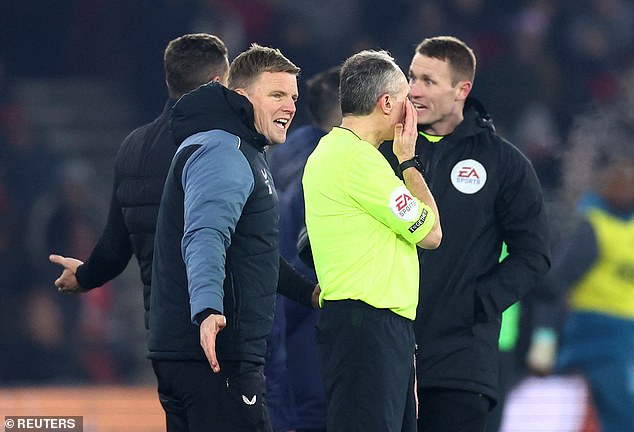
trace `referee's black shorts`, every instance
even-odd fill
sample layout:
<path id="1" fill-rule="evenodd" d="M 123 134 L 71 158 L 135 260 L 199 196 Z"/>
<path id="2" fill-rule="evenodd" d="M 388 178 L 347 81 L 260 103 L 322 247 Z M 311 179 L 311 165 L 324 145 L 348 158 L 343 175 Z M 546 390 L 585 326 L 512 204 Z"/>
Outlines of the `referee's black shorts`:
<path id="1" fill-rule="evenodd" d="M 328 404 L 328 431 L 362 432 L 416 432 L 416 411 L 414 391 L 414 362 L 415 340 L 412 322 L 388 309 L 376 309 L 360 300 L 325 301 L 317 324 L 317 336 Z"/>

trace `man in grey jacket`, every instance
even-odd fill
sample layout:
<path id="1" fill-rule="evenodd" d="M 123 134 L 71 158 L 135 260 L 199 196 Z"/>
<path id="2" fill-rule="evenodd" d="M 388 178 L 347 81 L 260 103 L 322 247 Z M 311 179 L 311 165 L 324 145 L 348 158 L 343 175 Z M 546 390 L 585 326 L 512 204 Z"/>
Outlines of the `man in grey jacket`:
<path id="1" fill-rule="evenodd" d="M 159 383 L 159 394 L 166 412 L 168 431 L 271 431 L 266 409 L 263 370 L 267 338 L 273 319 L 279 266 L 282 279 L 286 279 L 287 266 L 280 265 L 278 245 L 278 209 L 277 196 L 264 154 L 265 146 L 283 143 L 296 109 L 298 68 L 277 50 L 255 45 L 232 61 L 229 80 L 230 90 L 216 83 L 207 84 L 183 96 L 172 109 L 171 129 L 179 146 L 168 173 L 158 218 L 151 292 L 149 352 Z"/>

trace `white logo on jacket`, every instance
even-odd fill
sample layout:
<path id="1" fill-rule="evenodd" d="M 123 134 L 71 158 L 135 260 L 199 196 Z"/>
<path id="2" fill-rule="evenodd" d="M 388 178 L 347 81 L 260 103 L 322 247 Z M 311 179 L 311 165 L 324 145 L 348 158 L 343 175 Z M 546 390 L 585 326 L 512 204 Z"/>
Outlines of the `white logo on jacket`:
<path id="1" fill-rule="evenodd" d="M 267 186 L 269 191 L 269 195 L 272 195 L 273 193 L 271 181 L 267 172 L 266 169 L 262 168 L 260 171 L 263 177 L 264 181 Z"/>
<path id="2" fill-rule="evenodd" d="M 455 164 L 451 172 L 451 181 L 454 187 L 459 191 L 466 194 L 474 194 L 483 188 L 487 179 L 487 173 L 485 167 L 479 162 L 473 159 L 465 159 Z"/>
<path id="3" fill-rule="evenodd" d="M 248 398 L 246 395 L 242 395 L 242 399 L 245 404 L 250 405 L 254 405 L 256 401 L 257 397 L 257 395 L 253 395 L 253 397 L 252 398 Z"/>

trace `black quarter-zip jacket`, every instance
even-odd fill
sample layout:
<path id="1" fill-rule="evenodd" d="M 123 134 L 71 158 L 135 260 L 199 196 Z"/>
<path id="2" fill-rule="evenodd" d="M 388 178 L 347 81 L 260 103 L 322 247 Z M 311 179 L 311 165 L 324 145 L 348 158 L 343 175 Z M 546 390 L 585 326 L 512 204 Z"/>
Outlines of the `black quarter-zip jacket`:
<path id="1" fill-rule="evenodd" d="M 418 249 L 420 266 L 420 293 L 415 326 L 416 333 L 419 386 L 457 389 L 482 393 L 496 400 L 498 396 L 498 342 L 502 312 L 525 295 L 536 283 L 538 276 L 546 272 L 550 264 L 547 222 L 541 187 L 531 163 L 517 148 L 496 134 L 493 124 L 478 101 L 469 97 L 465 105 L 463 122 L 452 133 L 436 143 L 431 143 L 420 133 L 415 149 L 424 171 L 424 176 L 438 206 L 443 235 L 440 247 L 435 250 Z M 379 148 L 395 170 L 398 162 L 392 151 L 392 142 L 386 142 Z M 502 263 L 498 262 L 503 241 L 507 244 L 509 255 Z"/>

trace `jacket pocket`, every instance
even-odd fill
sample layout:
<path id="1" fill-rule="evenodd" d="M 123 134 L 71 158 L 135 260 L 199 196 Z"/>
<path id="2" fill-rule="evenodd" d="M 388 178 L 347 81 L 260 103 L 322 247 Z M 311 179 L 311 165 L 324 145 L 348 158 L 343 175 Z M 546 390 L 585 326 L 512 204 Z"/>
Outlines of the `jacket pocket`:
<path id="1" fill-rule="evenodd" d="M 236 362 L 227 365 L 229 370 L 226 377 L 226 382 L 228 402 L 228 417 L 232 418 L 236 425 L 247 430 L 268 430 L 268 416 L 265 408 L 266 404 L 265 399 L 265 383 L 262 367 L 248 362 Z"/>

